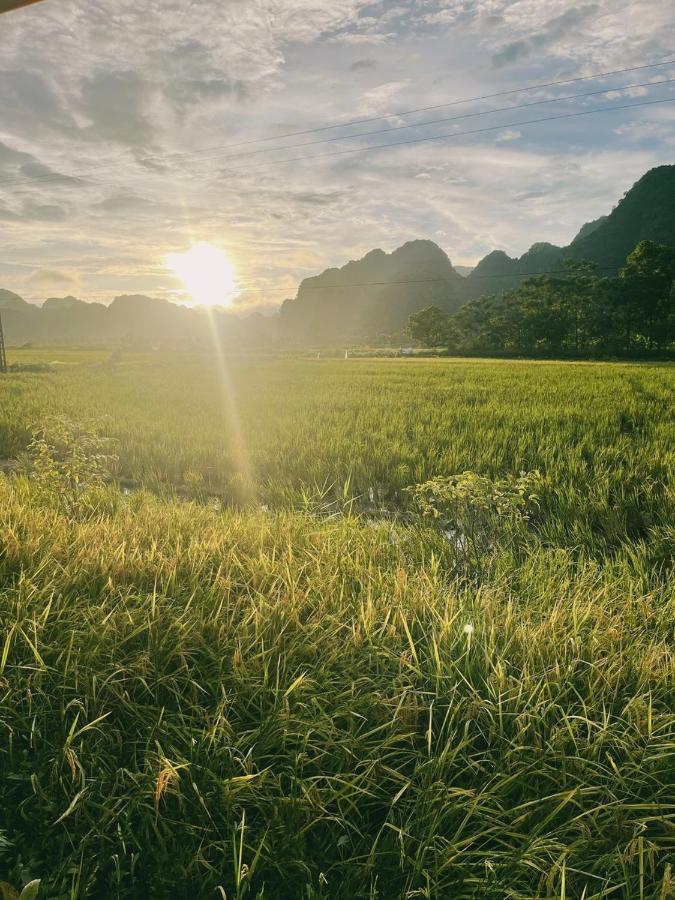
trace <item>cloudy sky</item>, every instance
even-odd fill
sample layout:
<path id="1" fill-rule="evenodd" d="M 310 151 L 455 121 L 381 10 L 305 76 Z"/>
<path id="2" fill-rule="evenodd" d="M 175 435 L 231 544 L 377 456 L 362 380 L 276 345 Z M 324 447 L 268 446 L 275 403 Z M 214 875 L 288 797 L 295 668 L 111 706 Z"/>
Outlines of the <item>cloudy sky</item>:
<path id="1" fill-rule="evenodd" d="M 496 247 L 518 255 L 537 239 L 566 244 L 584 222 L 606 212 L 643 172 L 655 165 L 675 162 L 675 102 L 527 125 L 527 120 L 596 108 L 675 97 L 675 84 L 644 86 L 646 82 L 675 79 L 675 65 L 501 96 L 403 116 L 404 111 L 675 58 L 675 10 L 671 0 L 404 0 L 115 0 L 47 0 L 0 18 L 0 285 L 35 301 L 66 294 L 107 302 L 120 293 L 144 293 L 184 300 L 181 283 L 166 269 L 166 256 L 206 240 L 227 251 L 245 288 L 238 305 L 275 304 L 294 294 L 298 279 L 380 247 L 388 251 L 414 237 L 435 239 L 455 264 L 470 265 Z M 374 145 L 479 129 L 481 133 L 378 150 Z M 612 88 L 612 93 L 509 110 L 504 107 Z M 373 117 L 385 117 L 369 123 L 287 137 L 291 133 Z M 420 123 L 453 116 L 465 117 L 423 127 Z M 361 134 L 393 128 L 392 134 Z"/>

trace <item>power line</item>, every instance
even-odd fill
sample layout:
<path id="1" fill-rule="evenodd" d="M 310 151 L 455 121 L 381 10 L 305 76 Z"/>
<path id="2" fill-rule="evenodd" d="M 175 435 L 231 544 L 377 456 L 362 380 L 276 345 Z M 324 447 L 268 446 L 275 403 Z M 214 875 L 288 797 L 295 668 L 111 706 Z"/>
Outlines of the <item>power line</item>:
<path id="1" fill-rule="evenodd" d="M 382 143 L 364 147 L 345 149 L 320 154 L 297 156 L 284 159 L 269 160 L 254 166 L 236 169 L 225 169 L 220 175 L 245 174 L 261 169 L 291 162 L 327 159 L 338 156 L 370 152 L 378 150 L 474 135 L 512 128 L 518 128 L 548 122 L 568 119 L 597 114 L 597 113 L 638 108 L 652 105 L 675 102 L 675 97 L 633 103 L 601 107 L 595 109 L 538 118 L 530 120 L 511 122 L 481 128 L 392 142 Z M 91 182 L 96 186 L 100 187 L 113 185 L 103 182 Z M 671 83 L 674 79 L 661 83 Z M 73 176 L 60 176 L 60 178 Z"/>
<path id="2" fill-rule="evenodd" d="M 245 173 L 270 166 L 291 162 L 324 159 L 344 155 L 371 152 L 382 149 L 422 143 L 478 134 L 510 128 L 517 128 L 552 121 L 568 119 L 596 114 L 602 112 L 630 109 L 664 103 L 675 102 L 675 97 L 628 104 L 600 107 L 596 109 L 545 117 L 517 122 L 511 122 L 482 128 L 393 142 L 383 143 L 370 146 L 329 152 L 317 155 L 299 156 L 281 160 L 270 160 L 261 164 L 243 169 L 226 169 L 222 174 L 230 174 Z"/>
<path id="3" fill-rule="evenodd" d="M 635 83 L 619 86 L 612 86 L 606 89 L 568 95 L 520 104 L 494 108 L 472 113 L 466 113 L 456 116 L 405 125 L 367 131 L 345 136 L 339 136 L 280 147 L 265 148 L 223 157 L 225 159 L 275 152 L 358 138 L 372 135 L 426 127 L 443 123 L 540 105 L 562 102 L 636 88 L 651 87 L 675 82 L 674 78 L 651 82 Z M 123 162 L 119 160 L 90 167 L 86 170 L 67 174 L 52 172 L 36 175 L 30 178 L 0 180 L 0 185 L 21 185 L 52 180 L 75 179 L 82 176 L 86 177 L 90 172 L 118 166 Z M 210 157 L 200 157 L 206 159 Z"/>
<path id="4" fill-rule="evenodd" d="M 216 153 L 217 158 L 228 159 L 237 159 L 265 153 L 270 153 L 335 142 L 351 140 L 362 137 L 426 127 L 439 124 L 541 105 L 563 102 L 638 88 L 648 88 L 675 83 L 675 77 L 652 82 L 633 83 L 619 86 L 612 86 L 605 89 L 566 95 L 559 97 L 533 101 L 526 103 L 495 108 L 422 122 L 355 133 L 350 135 L 333 137 L 279 147 L 266 148 L 239 153 L 223 157 Z M 55 172 L 45 173 L 28 178 L 0 180 L 0 185 L 28 184 L 50 180 L 86 176 L 89 172 L 120 165 L 121 161 L 117 161 L 93 167 L 87 170 L 65 175 Z M 215 157 L 199 157 L 204 160 Z"/>
<path id="5" fill-rule="evenodd" d="M 557 86 L 655 68 L 667 65 L 675 64 L 675 59 L 669 59 L 656 63 L 624 68 L 595 74 L 530 85 L 524 87 L 506 90 L 467 98 L 463 98 L 423 107 L 395 112 L 333 124 L 325 125 L 278 135 L 242 141 L 196 151 L 192 153 L 209 152 L 214 149 L 227 149 L 311 134 L 333 129 L 350 127 L 395 118 L 402 118 L 409 115 L 436 110 L 466 103 L 476 102 L 533 90 Z"/>
<path id="6" fill-rule="evenodd" d="M 267 153 L 296 149 L 304 147 L 350 140 L 379 134 L 397 132 L 405 130 L 421 128 L 444 123 L 483 116 L 506 111 L 517 110 L 545 104 L 556 103 L 645 87 L 649 88 L 664 84 L 670 84 L 675 83 L 675 77 L 652 82 L 635 83 L 619 86 L 613 86 L 605 89 L 566 95 L 559 97 L 532 101 L 525 103 L 493 108 L 476 112 L 463 114 L 404 125 L 359 132 L 350 135 L 333 137 L 276 147 L 247 151 L 223 157 L 216 153 L 217 158 L 232 159 Z M 206 159 L 212 157 L 200 157 Z"/>
<path id="7" fill-rule="evenodd" d="M 440 277 L 413 279 L 402 279 L 379 281 L 355 282 L 314 285 L 304 285 L 304 278 L 296 292 L 302 287 L 303 292 L 307 291 L 328 290 L 341 290 L 354 288 L 425 284 L 438 283 L 462 283 L 469 285 L 473 281 L 481 279 L 510 278 L 526 279 L 525 278 L 556 275 L 564 275 L 569 276 L 575 274 L 568 269 L 554 269 L 545 271 L 527 272 L 486 273 L 475 275 L 463 276 L 456 272 L 454 277 Z M 261 293 L 287 292 L 289 288 L 259 288 L 243 287 L 236 288 L 234 293 L 240 294 Z M 591 275 L 600 272 L 618 271 L 622 266 L 615 265 L 611 266 L 594 266 Z M 321 276 L 308 276 L 314 278 Z"/>
<path id="8" fill-rule="evenodd" d="M 489 273 L 465 276 L 456 273 L 456 277 L 442 277 L 362 282 L 339 283 L 316 285 L 302 285 L 302 291 L 338 289 L 345 289 L 361 287 L 376 287 L 396 285 L 411 285 L 431 283 L 457 283 L 456 278 L 469 285 L 474 280 L 483 279 L 506 278 L 524 278 L 555 275 L 569 275 L 575 274 L 568 269 L 555 269 L 535 272 L 523 272 Z M 243 288 L 238 292 L 243 294 L 250 293 L 286 292 L 289 288 Z M 592 274 L 597 271 L 601 272 L 618 271 L 622 266 L 612 265 L 614 266 L 594 266 Z"/>
<path id="9" fill-rule="evenodd" d="M 265 148 L 223 157 L 225 159 L 288 150 L 385 133 L 394 132 L 415 128 L 421 128 L 443 123 L 551 103 L 561 102 L 636 88 L 656 86 L 673 83 L 675 79 L 663 79 L 656 82 L 645 82 L 609 87 L 604 89 L 529 102 L 427 121 L 331 137 L 319 140 L 270 148 Z M 348 125 L 362 124 L 434 109 L 438 109 L 495 97 L 515 94 L 550 86 L 606 77 L 610 75 L 674 64 L 675 60 L 670 60 L 659 63 L 623 69 L 591 76 L 581 76 L 577 78 L 528 86 L 522 88 L 454 101 L 429 107 L 365 119 L 351 121 Z M 173 163 L 205 154 L 212 154 L 214 159 L 220 157 L 219 151 L 234 147 L 282 139 L 296 135 L 309 134 L 346 126 L 337 124 L 310 129 L 300 132 L 293 132 L 280 136 L 207 148 L 183 153 L 149 156 L 136 161 L 141 164 L 163 162 Z M 0 185 L 31 185 L 53 180 L 71 180 L 85 177 L 91 173 L 124 165 L 126 161 L 120 158 L 110 162 L 90 166 L 86 169 L 68 173 L 50 172 L 36 175 L 30 178 L 0 179 Z M 204 155 L 204 159 L 212 158 Z"/>
<path id="10" fill-rule="evenodd" d="M 330 284 L 312 285 L 304 285 L 303 290 L 316 290 L 395 285 L 409 285 L 429 283 L 458 283 L 457 281 L 468 284 L 477 279 L 510 278 L 523 278 L 547 275 L 570 275 L 570 269 L 554 269 L 529 272 L 516 272 L 471 274 L 466 277 L 455 271 L 455 275 L 451 277 L 438 277 L 414 279 L 359 282 L 338 282 Z M 290 288 L 274 287 L 250 287 L 244 282 L 238 282 L 234 292 L 243 294 L 252 293 L 287 292 Z M 605 266 L 593 266 L 593 272 L 616 271 L 622 267 L 617 265 Z M 424 260 L 416 260 L 416 266 L 437 263 L 438 257 Z M 302 280 L 301 285 L 308 279 L 314 279 L 322 276 L 307 276 Z"/>
<path id="11" fill-rule="evenodd" d="M 575 274 L 569 268 L 523 272 L 514 272 L 471 274 L 467 276 L 461 276 L 456 270 L 454 276 L 444 276 L 428 278 L 354 282 L 338 282 L 330 284 L 310 285 L 304 284 L 306 277 L 300 284 L 305 291 L 344 289 L 367 287 L 374 287 L 439 283 L 469 284 L 473 281 L 481 279 L 514 278 L 522 279 L 533 277 L 560 275 L 569 276 Z M 251 287 L 244 286 L 235 288 L 235 293 L 241 294 L 258 293 L 287 292 L 289 288 L 273 287 Z M 593 270 L 589 273 L 617 271 L 623 267 L 618 265 L 602 266 L 593 265 Z M 422 265 L 437 262 L 437 258 L 425 260 L 417 260 L 416 265 Z M 317 278 L 322 276 L 308 276 L 308 278 Z"/>

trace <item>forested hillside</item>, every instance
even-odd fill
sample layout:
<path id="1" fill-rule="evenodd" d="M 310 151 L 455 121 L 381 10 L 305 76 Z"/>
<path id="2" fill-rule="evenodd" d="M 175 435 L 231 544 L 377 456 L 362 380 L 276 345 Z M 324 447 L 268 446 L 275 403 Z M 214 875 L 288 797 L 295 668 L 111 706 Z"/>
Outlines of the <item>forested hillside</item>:
<path id="1" fill-rule="evenodd" d="M 409 317 L 408 334 L 425 346 L 445 347 L 455 353 L 561 356 L 671 356 L 675 348 L 675 247 L 643 240 L 632 252 L 617 276 L 597 274 L 591 264 L 569 262 L 561 274 L 532 276 L 501 296 L 490 296 L 471 301 L 451 316 L 433 305 Z"/>
<path id="2" fill-rule="evenodd" d="M 610 213 L 582 226 L 578 234 L 567 247 L 558 247 L 548 243 L 536 243 L 520 258 L 511 258 L 502 251 L 495 251 L 480 261 L 468 278 L 471 285 L 469 296 L 473 298 L 493 294 L 499 294 L 517 285 L 526 277 L 562 268 L 566 260 L 592 262 L 600 274 L 614 274 L 641 240 L 648 240 L 675 247 L 675 165 L 656 167 L 646 173 L 624 196 Z"/>

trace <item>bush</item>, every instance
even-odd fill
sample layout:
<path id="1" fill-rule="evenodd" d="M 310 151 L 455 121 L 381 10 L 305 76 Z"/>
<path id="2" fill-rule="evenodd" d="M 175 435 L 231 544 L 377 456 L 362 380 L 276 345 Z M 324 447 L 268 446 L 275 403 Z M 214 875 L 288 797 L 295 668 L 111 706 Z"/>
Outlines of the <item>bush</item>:
<path id="1" fill-rule="evenodd" d="M 80 424 L 64 416 L 55 416 L 47 419 L 32 430 L 32 439 L 20 461 L 19 471 L 27 476 L 37 499 L 56 506 L 66 512 L 71 513 L 82 507 L 86 495 L 99 489 L 110 479 L 117 457 L 112 451 L 112 439 L 101 436 L 93 423 Z"/>
<path id="2" fill-rule="evenodd" d="M 431 519 L 454 544 L 459 554 L 469 560 L 477 570 L 481 570 L 483 556 L 496 546 L 513 546 L 524 538 L 530 515 L 537 505 L 542 479 L 538 471 L 510 474 L 494 480 L 470 471 L 459 474 L 437 477 L 407 489 L 413 494 L 418 509 L 423 517 Z"/>

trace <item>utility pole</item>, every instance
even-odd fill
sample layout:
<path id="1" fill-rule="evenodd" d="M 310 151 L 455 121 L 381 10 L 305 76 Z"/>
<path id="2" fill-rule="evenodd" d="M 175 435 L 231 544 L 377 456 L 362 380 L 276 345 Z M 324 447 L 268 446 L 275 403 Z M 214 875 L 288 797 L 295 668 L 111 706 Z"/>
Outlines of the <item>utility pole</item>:
<path id="1" fill-rule="evenodd" d="M 37 2 L 41 2 L 41 0 L 0 0 L 0 14 L 6 13 L 12 10 L 31 5 Z M 0 316 L 0 374 L 7 373 L 7 366 L 1 313 Z"/>
<path id="2" fill-rule="evenodd" d="M 2 324 L 2 317 L 0 313 L 0 374 L 7 372 L 7 368 L 5 348 L 3 331 Z"/>

